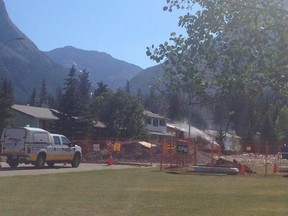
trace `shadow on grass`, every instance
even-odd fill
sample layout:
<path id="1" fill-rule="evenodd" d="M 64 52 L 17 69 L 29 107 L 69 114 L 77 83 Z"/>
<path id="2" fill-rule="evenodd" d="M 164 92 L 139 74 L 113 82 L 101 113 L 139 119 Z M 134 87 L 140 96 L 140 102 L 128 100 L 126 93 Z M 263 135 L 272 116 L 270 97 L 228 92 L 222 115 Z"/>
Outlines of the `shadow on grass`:
<path id="1" fill-rule="evenodd" d="M 14 168 L 6 167 L 0 167 L 0 171 L 3 172 L 19 171 L 24 170 L 46 170 L 67 168 L 73 168 L 70 166 L 71 167 L 67 166 L 61 166 L 57 165 L 59 166 L 50 167 L 46 166 L 42 168 L 36 168 L 33 166 L 18 167 Z"/>

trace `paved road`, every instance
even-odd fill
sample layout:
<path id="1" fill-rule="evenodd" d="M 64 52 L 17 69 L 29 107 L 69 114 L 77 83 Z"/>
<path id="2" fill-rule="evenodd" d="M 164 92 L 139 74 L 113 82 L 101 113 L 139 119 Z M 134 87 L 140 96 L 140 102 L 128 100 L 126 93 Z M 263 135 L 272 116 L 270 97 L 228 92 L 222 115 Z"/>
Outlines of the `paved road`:
<path id="1" fill-rule="evenodd" d="M 72 168 L 70 164 L 65 165 L 63 164 L 56 164 L 54 168 L 50 168 L 46 167 L 42 169 L 35 169 L 34 166 L 30 165 L 19 165 L 16 169 L 12 169 L 5 163 L 7 162 L 1 162 L 0 175 L 0 177 L 4 176 L 8 176 L 29 175 L 36 175 L 43 174 L 58 173 L 77 172 L 94 170 L 113 169 L 118 169 L 133 168 L 133 166 L 123 165 L 113 165 L 109 166 L 105 164 L 99 164 L 81 163 L 79 167 L 77 168 Z"/>

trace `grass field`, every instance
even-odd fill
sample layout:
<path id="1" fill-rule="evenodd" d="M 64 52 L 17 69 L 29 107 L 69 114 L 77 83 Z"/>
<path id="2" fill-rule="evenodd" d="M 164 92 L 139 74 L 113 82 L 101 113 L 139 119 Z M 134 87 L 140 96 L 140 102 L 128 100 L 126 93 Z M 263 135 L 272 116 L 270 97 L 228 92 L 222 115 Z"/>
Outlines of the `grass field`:
<path id="1" fill-rule="evenodd" d="M 259 216 L 288 216 L 288 176 L 277 174 L 270 174 L 265 177 L 261 174 L 253 175 L 240 175 L 230 176 L 218 175 L 172 174 L 161 171 L 157 168 L 139 168 L 135 169 L 113 170 L 105 170 L 63 174 L 55 174 L 32 176 L 0 177 L 0 216 L 30 215 L 46 216 L 64 216 L 117 215 L 133 216 L 150 215 L 169 215 L 224 216 Z"/>

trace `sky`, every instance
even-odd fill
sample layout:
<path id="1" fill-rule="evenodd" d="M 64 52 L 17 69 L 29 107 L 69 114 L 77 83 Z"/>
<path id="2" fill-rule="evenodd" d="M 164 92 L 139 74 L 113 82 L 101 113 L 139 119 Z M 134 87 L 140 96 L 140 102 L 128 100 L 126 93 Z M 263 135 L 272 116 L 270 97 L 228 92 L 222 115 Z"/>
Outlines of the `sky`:
<path id="1" fill-rule="evenodd" d="M 184 29 L 178 27 L 179 16 L 183 15 L 187 12 L 179 9 L 172 12 L 163 11 L 163 8 L 166 4 L 166 0 L 4 0 L 5 5 L 10 18 L 14 23 L 26 36 L 30 38 L 41 51 L 48 51 L 66 46 L 71 46 L 85 50 L 92 50 L 106 53 L 117 59 L 131 63 L 141 67 L 144 69 L 158 64 L 150 59 L 146 55 L 146 47 L 156 46 L 169 40 L 170 33 L 175 32 L 178 34 L 184 33 Z"/>

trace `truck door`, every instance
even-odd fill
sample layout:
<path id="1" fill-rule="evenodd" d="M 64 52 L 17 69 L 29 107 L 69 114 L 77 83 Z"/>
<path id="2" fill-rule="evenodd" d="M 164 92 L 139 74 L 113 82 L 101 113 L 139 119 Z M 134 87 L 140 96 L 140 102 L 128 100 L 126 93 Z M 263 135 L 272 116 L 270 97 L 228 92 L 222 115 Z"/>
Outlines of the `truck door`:
<path id="1" fill-rule="evenodd" d="M 62 146 L 61 145 L 62 149 L 62 152 L 63 156 L 65 159 L 66 160 L 72 160 L 74 155 L 72 151 L 74 150 L 71 147 L 71 141 L 67 138 L 64 136 L 59 137 L 61 138 Z"/>
<path id="2" fill-rule="evenodd" d="M 5 130 L 3 146 L 3 153 L 6 154 L 12 154 L 17 155 L 24 154 L 25 149 L 24 148 L 25 139 L 26 133 L 24 129 L 20 128 L 13 128 Z"/>
<path id="3" fill-rule="evenodd" d="M 47 160 L 61 160 L 61 141 L 59 136 L 53 136 L 52 139 L 53 137 L 52 145 L 47 146 Z"/>

